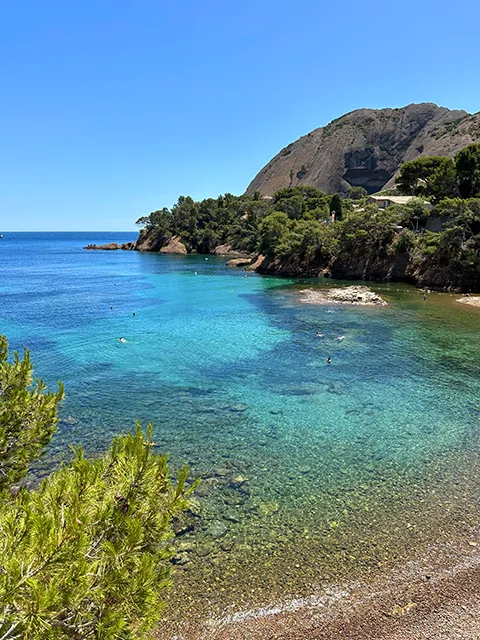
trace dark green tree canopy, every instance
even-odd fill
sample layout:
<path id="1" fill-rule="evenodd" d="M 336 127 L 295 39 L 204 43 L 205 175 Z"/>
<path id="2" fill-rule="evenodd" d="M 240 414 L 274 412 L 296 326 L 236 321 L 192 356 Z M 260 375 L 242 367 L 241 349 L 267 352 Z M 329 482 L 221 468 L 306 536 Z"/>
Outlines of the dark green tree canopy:
<path id="1" fill-rule="evenodd" d="M 33 370 L 29 352 L 25 349 L 22 360 L 17 352 L 10 363 L 8 357 L 8 343 L 5 336 L 0 335 L 0 493 L 21 480 L 26 476 L 30 464 L 40 456 L 54 433 L 58 419 L 57 414 L 57 407 L 63 396 L 63 387 L 59 383 L 59 391 L 55 393 L 47 391 L 45 383 L 41 380 L 33 380 Z"/>
<path id="2" fill-rule="evenodd" d="M 401 168 L 400 173 L 396 180 L 399 190 L 406 195 L 412 195 L 423 196 L 438 201 L 446 197 L 454 197 L 458 192 L 456 181 L 455 163 L 450 158 L 440 157 L 423 157 L 404 163 Z"/>
<path id="3" fill-rule="evenodd" d="M 468 146 L 457 153 L 455 157 L 455 165 L 456 169 L 459 193 L 462 198 L 480 197 L 480 143 L 476 143 Z"/>

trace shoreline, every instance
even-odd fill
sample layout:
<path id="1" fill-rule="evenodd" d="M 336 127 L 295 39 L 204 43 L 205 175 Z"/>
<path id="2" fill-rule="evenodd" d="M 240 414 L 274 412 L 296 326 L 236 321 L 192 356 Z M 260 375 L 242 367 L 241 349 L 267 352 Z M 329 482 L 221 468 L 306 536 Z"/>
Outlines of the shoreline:
<path id="1" fill-rule="evenodd" d="M 162 634 L 160 627 L 154 637 L 158 640 L 336 640 L 342 638 L 350 640 L 460 640 L 476 640 L 480 635 L 480 555 L 476 542 L 465 540 L 459 549 L 456 541 L 431 547 L 421 559 L 413 559 L 396 568 L 364 581 L 359 580 L 343 584 L 332 584 L 307 597 L 281 600 L 262 607 L 234 610 L 219 616 L 208 619 L 197 625 L 186 624 L 178 634 Z"/>

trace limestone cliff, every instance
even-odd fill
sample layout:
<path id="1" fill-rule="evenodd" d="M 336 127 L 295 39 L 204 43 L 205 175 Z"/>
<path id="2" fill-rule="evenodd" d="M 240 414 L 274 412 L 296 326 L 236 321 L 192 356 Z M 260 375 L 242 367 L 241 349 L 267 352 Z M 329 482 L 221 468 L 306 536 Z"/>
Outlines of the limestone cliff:
<path id="1" fill-rule="evenodd" d="M 401 164 L 421 156 L 441 155 L 451 157 L 460 149 L 473 142 L 480 141 L 480 113 L 471 115 L 464 111 L 454 111 L 429 103 L 407 105 L 403 108 L 374 110 L 370 109 L 356 110 L 333 121 L 327 126 L 318 128 L 285 147 L 260 171 L 247 188 L 247 195 L 259 191 L 264 195 L 270 196 L 279 188 L 301 185 L 311 185 L 331 193 L 345 194 L 351 186 L 362 186 L 370 193 L 394 186 L 395 177 Z"/>

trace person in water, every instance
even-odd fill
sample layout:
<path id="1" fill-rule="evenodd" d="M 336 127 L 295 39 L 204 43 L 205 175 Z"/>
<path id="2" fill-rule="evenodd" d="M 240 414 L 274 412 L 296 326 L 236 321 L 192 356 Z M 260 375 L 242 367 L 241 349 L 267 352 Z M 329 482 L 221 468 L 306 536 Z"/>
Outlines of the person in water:
<path id="1" fill-rule="evenodd" d="M 327 364 L 331 364 L 332 362 L 331 357 L 329 356 L 326 361 Z"/>
<path id="2" fill-rule="evenodd" d="M 317 332 L 316 335 L 316 337 L 324 337 L 324 334 L 319 332 Z"/>
<path id="3" fill-rule="evenodd" d="M 119 339 L 122 343 L 126 343 L 127 341 L 124 337 L 120 337 Z"/>

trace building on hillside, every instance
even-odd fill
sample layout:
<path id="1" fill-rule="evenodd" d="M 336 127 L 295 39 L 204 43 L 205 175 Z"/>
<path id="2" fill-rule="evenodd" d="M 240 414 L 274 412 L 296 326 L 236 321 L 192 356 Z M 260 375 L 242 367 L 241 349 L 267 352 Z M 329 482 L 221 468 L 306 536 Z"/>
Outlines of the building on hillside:
<path id="1" fill-rule="evenodd" d="M 378 195 L 372 195 L 368 197 L 368 203 L 372 204 L 376 204 L 380 209 L 385 209 L 394 204 L 405 205 L 409 203 L 413 200 L 418 199 L 414 196 L 400 196 Z M 429 201 L 423 201 L 423 203 L 428 209 L 432 209 L 433 207 Z"/>

